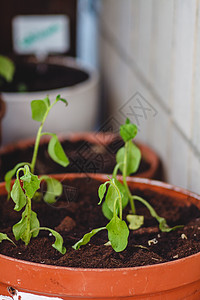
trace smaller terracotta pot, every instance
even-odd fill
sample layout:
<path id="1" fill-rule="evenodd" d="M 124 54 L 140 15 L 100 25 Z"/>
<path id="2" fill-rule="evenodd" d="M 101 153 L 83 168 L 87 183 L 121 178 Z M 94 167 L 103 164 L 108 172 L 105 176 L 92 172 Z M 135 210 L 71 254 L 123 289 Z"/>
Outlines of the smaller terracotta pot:
<path id="1" fill-rule="evenodd" d="M 124 144 L 117 134 L 107 133 L 84 132 L 82 133 L 74 133 L 60 136 L 60 140 L 63 145 L 64 149 L 70 160 L 70 165 L 66 168 L 60 167 L 51 160 L 47 152 L 47 145 L 50 137 L 43 137 L 40 144 L 40 148 L 36 166 L 37 174 L 70 173 L 112 173 L 116 162 L 115 159 L 115 155 L 118 149 Z M 34 139 L 27 139 L 5 146 L 0 149 L 0 155 L 1 181 L 7 171 L 11 169 L 20 161 L 31 161 L 34 143 Z M 157 154 L 150 148 L 142 143 L 137 143 L 142 153 L 142 164 L 146 163 L 145 168 L 139 170 L 136 174 L 137 177 L 156 179 L 162 179 L 160 171 L 160 162 Z M 71 152 L 70 148 L 73 148 L 73 153 Z"/>
<path id="2" fill-rule="evenodd" d="M 200 253 L 199 253 L 174 261 L 155 265 L 116 269 L 90 269 L 59 267 L 28 262 L 0 255 L 0 299 L 14 299 L 12 298 L 6 298 L 10 291 L 17 294 L 18 298 L 13 298 L 22 300 L 33 299 L 55 299 L 59 300 L 82 299 L 88 300 L 94 299 L 105 300 L 111 299 L 115 300 L 119 299 L 136 300 L 162 300 L 166 299 L 175 300 L 200 300 Z M 134 178 L 129 178 L 128 183 L 131 188 L 136 188 L 142 191 L 149 190 L 159 194 L 163 194 L 174 198 L 177 205 L 185 204 L 186 206 L 192 203 L 196 205 L 200 208 L 200 196 L 180 188 L 175 187 L 171 185 L 146 179 Z M 85 178 L 86 174 L 60 174 L 53 176 L 60 180 L 66 180 L 69 184 L 78 178 Z M 99 174 L 89 176 L 99 181 L 103 182 L 107 180 L 107 176 Z M 0 182 L 0 193 L 5 195 L 5 184 Z"/>

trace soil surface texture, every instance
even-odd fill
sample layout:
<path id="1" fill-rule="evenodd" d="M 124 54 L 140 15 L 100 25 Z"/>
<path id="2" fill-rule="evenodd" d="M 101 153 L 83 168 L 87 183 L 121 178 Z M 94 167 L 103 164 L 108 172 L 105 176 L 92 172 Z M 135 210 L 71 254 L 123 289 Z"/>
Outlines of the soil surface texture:
<path id="1" fill-rule="evenodd" d="M 6 241 L 0 242 L 0 253 L 8 256 L 39 263 L 70 267 L 97 268 L 116 268 L 141 266 L 162 263 L 179 259 L 191 255 L 200 251 L 200 212 L 198 208 L 192 204 L 186 207 L 185 205 L 175 206 L 173 199 L 161 194 L 157 194 L 147 189 L 143 191 L 134 189 L 134 195 L 140 195 L 150 202 L 160 216 L 165 217 L 169 226 L 184 225 L 184 227 L 169 233 L 163 233 L 158 229 L 158 225 L 155 219 L 151 217 L 147 209 L 136 201 L 137 214 L 145 215 L 145 221 L 143 227 L 134 231 L 130 231 L 128 247 L 124 251 L 117 253 L 109 246 L 104 245 L 108 240 L 106 229 L 93 237 L 88 245 L 82 247 L 78 250 L 74 250 L 71 246 L 75 244 L 84 234 L 95 228 L 105 226 L 108 222 L 102 214 L 101 208 L 98 204 L 98 200 L 97 190 L 100 183 L 90 178 L 85 178 L 68 182 L 64 180 L 64 187 L 63 196 L 59 198 L 56 204 L 52 205 L 48 205 L 43 202 L 37 203 L 33 203 L 33 209 L 37 214 L 42 226 L 49 227 L 56 230 L 63 236 L 64 244 L 67 249 L 66 254 L 62 255 L 51 246 L 55 239 L 47 232 L 41 231 L 37 238 L 33 238 L 27 247 L 20 241 L 16 242 L 17 247 Z M 0 232 L 7 233 L 9 237 L 14 240 L 12 232 L 12 227 L 16 222 L 20 220 L 20 212 L 13 211 L 13 200 L 6 201 L 6 196 L 0 198 Z M 127 206 L 124 216 L 128 213 L 129 209 Z"/>

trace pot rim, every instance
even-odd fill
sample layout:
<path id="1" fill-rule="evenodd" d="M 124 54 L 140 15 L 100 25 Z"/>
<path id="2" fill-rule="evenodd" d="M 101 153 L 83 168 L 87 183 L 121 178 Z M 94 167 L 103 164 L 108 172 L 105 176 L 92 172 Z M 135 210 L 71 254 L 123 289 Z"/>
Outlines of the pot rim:
<path id="1" fill-rule="evenodd" d="M 79 132 L 62 134 L 58 134 L 58 137 L 61 142 L 68 141 L 73 143 L 83 140 L 93 144 L 100 144 L 106 147 L 106 146 L 117 138 L 120 137 L 119 134 L 110 132 L 89 132 Z M 144 157 L 149 164 L 149 168 L 148 169 L 137 174 L 137 177 L 148 178 L 154 178 L 157 174 L 159 167 L 160 161 L 158 156 L 156 152 L 147 145 L 137 140 L 136 143 L 139 147 Z M 12 143 L 8 144 L 0 148 L 0 156 L 7 152 L 11 152 L 17 149 L 22 150 L 29 146 L 34 146 L 35 138 L 28 138 Z M 50 140 L 50 136 L 43 136 L 40 143 L 42 145 L 46 143 Z"/>
<path id="2" fill-rule="evenodd" d="M 40 91 L 24 92 L 23 93 L 17 92 L 2 92 L 2 96 L 4 99 L 4 96 L 17 97 L 20 99 L 23 98 L 32 97 L 36 97 L 42 93 L 42 94 L 46 95 L 55 93 L 56 94 L 62 94 L 63 92 L 68 93 L 68 97 L 72 93 L 80 94 L 89 88 L 94 85 L 97 85 L 99 80 L 99 76 L 98 71 L 86 65 L 76 58 L 64 56 L 49 56 L 45 62 L 51 65 L 59 65 L 73 68 L 79 70 L 83 71 L 88 74 L 88 79 L 82 82 L 76 84 L 72 86 L 53 89 Z M 28 58 L 27 61 L 28 63 L 32 63 L 36 64 L 37 63 L 36 59 L 32 58 Z M 5 101 L 11 102 L 16 101 L 14 102 L 18 101 L 12 98 L 10 99 L 6 97 Z"/>
<path id="3" fill-rule="evenodd" d="M 44 269 L 62 270 L 66 270 L 76 272 L 80 272 L 101 273 L 105 272 L 106 273 L 111 271 L 118 272 L 134 271 L 147 269 L 152 270 L 168 265 L 169 267 L 181 264 L 191 259 L 194 259 L 200 256 L 200 252 L 183 258 L 178 259 L 174 261 L 167 262 L 150 265 L 134 267 L 116 268 L 81 268 L 58 266 L 31 262 L 14 258 L 4 255 L 0 254 L 0 258 L 14 263 L 17 262 L 34 267 L 38 267 Z M 200 195 L 197 194 L 181 187 L 175 186 L 171 184 L 156 180 L 149 179 L 136 177 L 128 177 L 128 182 L 134 182 L 152 186 L 155 187 L 160 187 L 166 190 L 170 190 L 187 196 L 191 198 L 194 198 L 199 201 L 200 199 Z M 85 178 L 89 177 L 93 179 L 98 180 L 103 182 L 107 180 L 107 174 L 96 174 L 74 173 L 67 173 L 65 174 L 50 174 L 51 177 L 54 177 L 61 181 L 69 178 L 73 180 L 73 179 L 78 178 Z M 0 182 L 0 189 L 3 188 L 6 193 L 5 186 L 5 182 Z M 122 181 L 122 176 L 118 174 L 118 179 Z"/>

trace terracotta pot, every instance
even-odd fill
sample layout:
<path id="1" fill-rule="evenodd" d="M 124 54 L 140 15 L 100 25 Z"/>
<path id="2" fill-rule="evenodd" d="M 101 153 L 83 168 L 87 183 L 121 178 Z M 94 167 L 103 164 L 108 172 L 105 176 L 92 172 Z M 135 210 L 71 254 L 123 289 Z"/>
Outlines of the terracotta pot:
<path id="1" fill-rule="evenodd" d="M 76 156 L 70 159 L 71 163 L 66 169 L 53 163 L 46 151 L 49 137 L 43 137 L 41 141 L 42 153 L 41 160 L 38 156 L 38 168 L 36 163 L 36 168 L 41 175 L 41 168 L 43 173 L 49 174 L 56 173 L 76 173 L 74 172 L 82 173 L 112 173 L 115 162 L 115 153 L 123 143 L 116 134 L 108 133 L 82 132 L 84 133 L 72 133 L 67 135 L 63 135 L 59 138 L 62 143 L 69 142 L 74 144 L 74 148 L 77 152 Z M 30 161 L 32 154 L 31 149 L 33 150 L 35 139 L 26 139 L 13 144 L 7 145 L 0 149 L 0 158 L 1 178 L 3 181 L 3 177 L 8 170 L 12 169 L 17 162 L 22 161 Z M 148 164 L 146 169 L 140 169 L 135 176 L 140 177 L 154 179 L 161 179 L 162 175 L 160 171 L 160 162 L 157 154 L 150 148 L 142 143 L 137 143 L 142 153 L 142 161 Z M 87 142 L 92 144 L 89 149 L 94 156 L 88 156 L 88 149 Z M 69 154 L 67 143 L 64 148 L 67 154 Z M 113 148 L 108 148 L 109 143 L 113 143 Z M 98 150 L 91 150 L 97 146 L 100 146 Z M 113 159 L 113 165 L 108 166 Z M 21 154 L 21 158 L 16 156 Z M 78 164 L 73 162 L 78 160 Z M 68 158 L 71 158 L 70 154 Z M 29 156 L 28 153 L 28 148 L 29 150 Z M 87 161 L 87 163 L 83 162 Z M 39 168 L 40 163 L 40 170 Z"/>
<path id="2" fill-rule="evenodd" d="M 61 299 L 65 300 L 74 298 L 77 299 L 116 299 L 161 300 L 165 299 L 176 300 L 186 299 L 191 300 L 200 300 L 200 253 L 197 254 L 171 262 L 148 266 L 117 269 L 87 269 L 60 267 L 39 264 L 15 259 L 0 255 L 0 267 L 2 271 L 0 274 L 0 291 L 1 299 Z M 134 178 L 129 178 L 129 183 L 130 187 L 138 188 L 142 190 L 149 189 L 159 193 L 166 194 L 176 198 L 177 204 L 188 204 L 193 203 L 200 208 L 200 196 L 179 188 L 164 183 L 146 179 Z M 76 178 L 85 178 L 86 174 L 60 174 L 55 177 L 61 180 L 68 179 L 69 184 Z M 91 177 L 103 182 L 107 179 L 106 175 L 93 174 Z M 5 188 L 4 183 L 0 183 L 0 192 L 5 194 Z M 9 294 L 8 290 L 16 294 L 15 298 L 6 298 Z M 37 295 L 34 298 L 33 294 Z"/>

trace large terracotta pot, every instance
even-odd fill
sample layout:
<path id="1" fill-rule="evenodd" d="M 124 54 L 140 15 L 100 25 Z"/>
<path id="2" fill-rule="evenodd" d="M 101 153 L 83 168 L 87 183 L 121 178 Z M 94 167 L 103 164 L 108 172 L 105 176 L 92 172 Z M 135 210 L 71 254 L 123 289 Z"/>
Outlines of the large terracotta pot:
<path id="1" fill-rule="evenodd" d="M 70 165 L 66 168 L 59 166 L 51 160 L 47 152 L 47 148 L 49 137 L 43 137 L 40 144 L 40 148 L 36 166 L 37 174 L 68 173 L 112 173 L 116 162 L 115 157 L 117 151 L 122 145 L 122 141 L 118 135 L 110 133 L 83 132 L 81 133 L 72 133 L 67 135 L 63 135 L 59 138 L 67 155 L 69 156 L 70 161 Z M 31 161 L 35 139 L 27 139 L 5 146 L 0 149 L 0 180 L 3 180 L 5 173 L 16 165 L 19 161 Z M 162 174 L 160 166 L 160 161 L 158 156 L 151 148 L 144 144 L 138 142 L 138 145 L 142 153 L 142 166 L 135 176 L 140 177 L 154 179 L 161 179 Z M 75 155 L 71 153 L 69 148 L 73 149 Z"/>
<path id="2" fill-rule="evenodd" d="M 35 299 L 61 299 L 65 300 L 76 299 L 115 299 L 162 300 L 164 299 L 177 300 L 185 299 L 190 300 L 200 300 L 200 253 L 188 257 L 171 262 L 148 266 L 117 269 L 85 269 L 61 267 L 31 263 L 24 261 L 15 259 L 0 255 L 0 296 L 0 300 L 9 299 L 16 299 L 20 300 Z M 193 203 L 200 208 L 200 196 L 179 188 L 160 182 L 145 179 L 133 178 L 128 179 L 130 187 L 145 190 L 151 190 L 176 198 L 177 204 L 184 202 L 186 204 Z M 60 174 L 55 177 L 61 180 L 68 179 L 69 184 L 76 178 L 85 178 L 85 174 Z M 103 182 L 107 179 L 106 175 L 93 174 L 91 177 Z M 0 192 L 5 194 L 5 188 L 4 183 L 0 183 Z M 12 298 L 5 298 L 9 295 L 9 291 L 17 295 Z"/>

